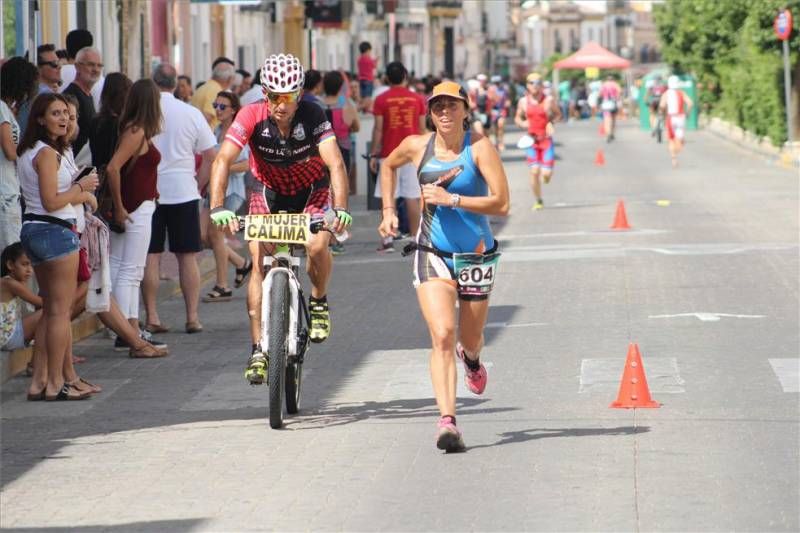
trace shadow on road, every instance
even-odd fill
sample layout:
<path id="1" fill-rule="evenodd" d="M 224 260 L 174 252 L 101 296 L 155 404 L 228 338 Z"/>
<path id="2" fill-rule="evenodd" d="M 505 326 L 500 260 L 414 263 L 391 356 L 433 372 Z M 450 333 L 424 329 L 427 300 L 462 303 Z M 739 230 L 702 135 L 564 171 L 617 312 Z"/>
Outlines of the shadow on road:
<path id="1" fill-rule="evenodd" d="M 629 435 L 650 432 L 649 426 L 642 426 L 638 427 L 628 426 L 622 426 L 613 428 L 533 428 L 524 430 L 505 432 L 498 435 L 502 438 L 496 442 L 491 444 L 472 446 L 468 448 L 471 450 L 481 448 L 487 448 L 509 444 L 513 444 L 546 438 L 601 436 Z"/>
<path id="2" fill-rule="evenodd" d="M 174 520 L 139 521 L 112 525 L 80 525 L 80 531 L 89 533 L 96 532 L 137 531 L 157 531 L 161 532 L 178 531 L 187 531 L 198 530 L 202 528 L 206 521 L 205 519 L 178 519 Z M 41 526 L 26 528 L 2 528 L 3 533 L 27 533 L 35 531 L 39 532 L 41 531 L 54 533 L 57 532 L 68 532 L 75 531 L 75 528 L 69 527 L 42 527 Z"/>
<path id="3" fill-rule="evenodd" d="M 318 429 L 349 424 L 372 419 L 385 421 L 394 420 L 419 418 L 434 419 L 440 415 L 432 398 L 422 398 L 420 399 L 402 399 L 383 402 L 365 402 L 327 405 L 318 409 L 306 411 L 302 415 L 288 421 L 287 429 L 301 430 Z M 474 414 L 484 414 L 517 411 L 520 407 L 476 408 L 490 400 L 484 399 L 461 398 L 457 403 L 457 411 L 459 415 Z"/>

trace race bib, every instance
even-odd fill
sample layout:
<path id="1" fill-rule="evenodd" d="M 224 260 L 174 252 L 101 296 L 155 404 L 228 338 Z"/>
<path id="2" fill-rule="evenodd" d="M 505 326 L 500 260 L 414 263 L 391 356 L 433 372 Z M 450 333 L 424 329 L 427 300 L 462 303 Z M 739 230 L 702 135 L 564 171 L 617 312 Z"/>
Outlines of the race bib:
<path id="1" fill-rule="evenodd" d="M 288 243 L 306 245 L 310 240 L 310 226 L 311 218 L 309 213 L 280 213 L 278 214 L 256 215 L 247 215 L 245 226 L 245 239 L 267 242 L 280 243 Z"/>
<path id="2" fill-rule="evenodd" d="M 496 252 L 491 254 L 467 253 L 454 253 L 453 258 L 459 295 L 485 296 L 491 293 L 496 277 L 500 253 Z"/>
<path id="3" fill-rule="evenodd" d="M 616 102 L 613 100 L 604 100 L 601 105 L 601 109 L 605 111 L 612 111 L 616 110 Z"/>

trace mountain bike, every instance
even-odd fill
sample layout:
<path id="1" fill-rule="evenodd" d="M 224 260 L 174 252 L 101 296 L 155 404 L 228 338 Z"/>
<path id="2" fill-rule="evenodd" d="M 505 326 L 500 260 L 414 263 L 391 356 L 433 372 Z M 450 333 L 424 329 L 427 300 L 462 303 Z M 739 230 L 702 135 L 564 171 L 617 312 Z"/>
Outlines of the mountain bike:
<path id="1" fill-rule="evenodd" d="M 299 278 L 301 257 L 297 252 L 309 243 L 311 235 L 323 230 L 328 231 L 323 220 L 312 220 L 308 213 L 278 213 L 266 215 L 250 215 L 239 218 L 239 227 L 244 229 L 244 238 L 271 244 L 272 250 L 263 256 L 265 274 L 262 286 L 261 326 L 261 346 L 267 348 L 266 352 L 268 359 L 269 423 L 271 428 L 278 429 L 283 425 L 283 401 L 285 393 L 286 410 L 287 414 L 295 414 L 299 411 L 302 376 L 302 366 L 309 347 L 310 314 Z"/>

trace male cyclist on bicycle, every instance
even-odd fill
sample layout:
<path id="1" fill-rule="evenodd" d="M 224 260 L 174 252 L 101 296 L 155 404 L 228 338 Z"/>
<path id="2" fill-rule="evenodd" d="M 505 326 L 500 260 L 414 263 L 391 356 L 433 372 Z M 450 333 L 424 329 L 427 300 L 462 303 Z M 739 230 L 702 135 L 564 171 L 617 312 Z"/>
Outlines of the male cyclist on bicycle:
<path id="1" fill-rule="evenodd" d="M 331 229 L 337 232 L 351 225 L 353 217 L 347 212 L 348 182 L 346 170 L 332 126 L 321 107 L 313 103 L 300 100 L 304 79 L 304 70 L 298 59 L 289 54 L 269 55 L 262 68 L 260 78 L 266 100 L 242 107 L 230 127 L 212 166 L 210 188 L 211 219 L 216 224 L 237 231 L 239 224 L 234 213 L 222 207 L 225 195 L 230 167 L 246 144 L 250 145 L 250 169 L 256 179 L 264 185 L 263 192 L 252 192 L 249 204 L 249 214 L 264 214 L 281 211 L 292 213 L 303 212 L 321 216 L 334 203 L 337 216 Z M 311 317 L 310 341 L 319 343 L 327 339 L 332 330 L 326 294 L 332 268 L 328 231 L 313 235 L 307 248 L 307 269 L 312 285 L 309 309 Z M 251 384 L 261 384 L 267 378 L 268 358 L 261 348 L 261 318 L 262 282 L 264 277 L 263 256 L 272 252 L 272 246 L 250 240 L 249 247 L 254 267 L 249 283 L 247 301 L 252 341 L 252 352 L 245 375 Z"/>

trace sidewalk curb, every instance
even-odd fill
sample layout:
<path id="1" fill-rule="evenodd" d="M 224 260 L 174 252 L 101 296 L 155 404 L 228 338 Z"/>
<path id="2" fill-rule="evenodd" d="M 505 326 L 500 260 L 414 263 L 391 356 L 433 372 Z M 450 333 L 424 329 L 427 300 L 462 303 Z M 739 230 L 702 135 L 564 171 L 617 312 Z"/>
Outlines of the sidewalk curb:
<path id="1" fill-rule="evenodd" d="M 33 348 L 29 347 L 11 352 L 0 351 L 0 385 L 24 372 L 33 355 Z M 105 327 L 95 314 L 83 312 L 79 317 L 72 321 L 72 328 L 73 342 L 77 342 L 96 333 Z M 198 261 L 201 279 L 201 287 L 214 278 L 216 266 L 213 255 L 210 250 L 203 250 Z M 159 287 L 158 294 L 159 301 L 179 295 L 181 291 L 179 280 L 162 280 Z"/>
<path id="2" fill-rule="evenodd" d="M 770 164 L 775 164 L 787 169 L 800 168 L 800 143 L 796 142 L 793 147 L 786 145 L 782 147 L 774 146 L 768 137 L 762 137 L 717 117 L 702 116 L 701 123 L 703 129 L 717 137 L 732 143 L 742 148 L 767 158 Z"/>

